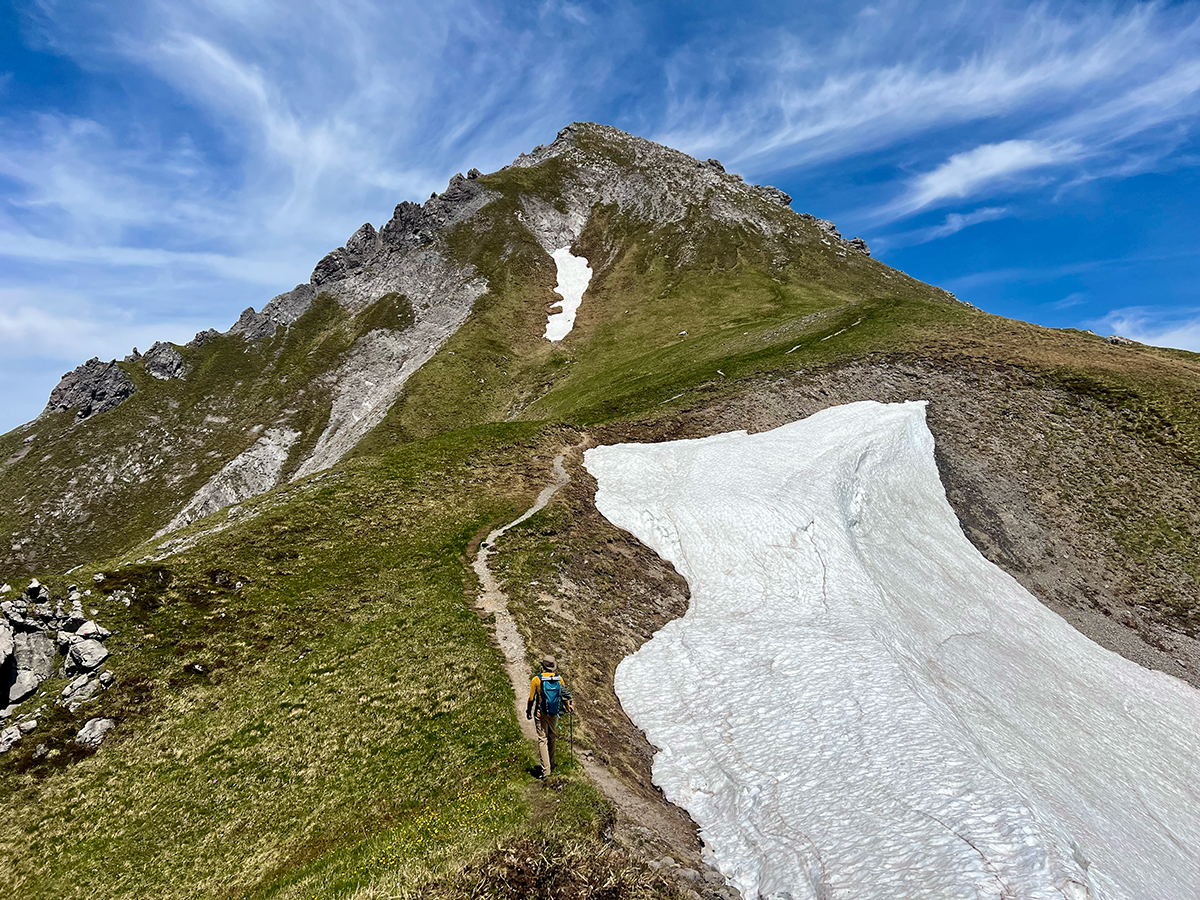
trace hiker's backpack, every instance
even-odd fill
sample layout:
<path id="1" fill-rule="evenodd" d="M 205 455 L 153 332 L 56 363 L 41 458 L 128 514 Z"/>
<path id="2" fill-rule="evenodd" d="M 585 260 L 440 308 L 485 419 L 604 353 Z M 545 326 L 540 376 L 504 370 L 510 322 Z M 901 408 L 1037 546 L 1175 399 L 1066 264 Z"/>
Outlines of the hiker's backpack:
<path id="1" fill-rule="evenodd" d="M 545 715 L 556 715 L 560 714 L 561 704 L 562 684 L 561 679 L 557 674 L 541 673 L 540 678 L 540 712 Z"/>

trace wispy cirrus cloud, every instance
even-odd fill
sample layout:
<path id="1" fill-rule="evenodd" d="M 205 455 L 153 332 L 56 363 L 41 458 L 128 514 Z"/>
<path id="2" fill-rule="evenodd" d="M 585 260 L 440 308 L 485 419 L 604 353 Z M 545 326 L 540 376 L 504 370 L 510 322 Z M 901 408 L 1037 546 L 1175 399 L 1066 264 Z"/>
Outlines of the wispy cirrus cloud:
<path id="1" fill-rule="evenodd" d="M 935 169 L 915 178 L 904 195 L 883 210 L 883 215 L 898 218 L 950 200 L 961 200 L 974 196 L 984 189 L 1002 182 L 1009 182 L 1051 165 L 1060 165 L 1078 156 L 1078 149 L 1068 145 L 1050 145 L 1040 141 L 1010 140 L 998 143 L 985 144 L 952 156 Z M 944 233 L 950 234 L 962 228 L 952 228 Z M 954 221 L 965 222 L 963 216 Z"/>
<path id="2" fill-rule="evenodd" d="M 941 223 L 896 234 L 891 234 L 876 242 L 877 249 L 889 249 L 918 245 L 950 236 L 975 225 L 1005 218 L 1011 214 L 1010 207 L 984 207 L 965 213 L 948 213 Z"/>

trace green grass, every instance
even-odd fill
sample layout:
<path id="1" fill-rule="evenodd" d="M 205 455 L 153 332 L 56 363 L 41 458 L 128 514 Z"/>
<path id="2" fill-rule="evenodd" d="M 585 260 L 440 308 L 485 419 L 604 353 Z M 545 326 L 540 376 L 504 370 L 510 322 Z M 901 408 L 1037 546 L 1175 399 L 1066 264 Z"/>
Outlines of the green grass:
<path id="1" fill-rule="evenodd" d="M 331 478 L 282 490 L 252 506 L 255 515 L 162 564 L 117 567 L 101 585 L 102 590 L 135 592 L 129 609 L 94 592 L 100 621 L 117 633 L 110 639 L 117 682 L 100 700 L 18 744 L 0 772 L 9 802 L 0 832 L 0 851 L 7 860 L 0 883 L 13 896 L 347 897 L 379 880 L 409 884 L 485 852 L 528 822 L 531 812 L 525 795 L 534 756 L 519 733 L 501 660 L 471 602 L 462 553 L 474 534 L 526 506 L 534 487 L 513 471 L 541 449 L 541 427 L 521 424 L 479 427 L 357 462 Z M 81 759 L 68 740 L 86 717 L 108 714 L 121 720 L 101 751 Z M 604 805 L 593 795 L 580 815 L 596 818 Z M 38 740 L 52 747 L 49 756 L 33 759 Z"/>

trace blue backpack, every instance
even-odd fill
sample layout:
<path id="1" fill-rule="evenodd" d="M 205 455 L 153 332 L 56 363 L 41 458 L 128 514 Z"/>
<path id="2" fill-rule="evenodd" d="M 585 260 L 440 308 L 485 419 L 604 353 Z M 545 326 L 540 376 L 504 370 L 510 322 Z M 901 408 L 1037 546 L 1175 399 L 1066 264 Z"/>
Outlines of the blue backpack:
<path id="1" fill-rule="evenodd" d="M 540 676 L 541 689 L 540 694 L 540 712 L 545 715 L 556 715 L 560 714 L 561 704 L 562 682 L 558 675 L 543 672 Z"/>

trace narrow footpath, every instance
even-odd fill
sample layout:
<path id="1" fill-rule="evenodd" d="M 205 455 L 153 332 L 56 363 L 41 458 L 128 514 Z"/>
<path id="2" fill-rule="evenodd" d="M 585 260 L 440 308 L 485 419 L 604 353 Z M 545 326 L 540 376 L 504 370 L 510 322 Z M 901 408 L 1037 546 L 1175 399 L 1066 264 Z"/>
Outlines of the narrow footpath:
<path id="1" fill-rule="evenodd" d="M 508 606 L 508 599 L 488 566 L 488 557 L 495 548 L 495 543 L 504 533 L 529 519 L 544 508 L 556 493 L 571 480 L 563 464 L 564 454 L 559 454 L 553 461 L 553 480 L 542 489 L 533 505 L 515 520 L 490 532 L 480 545 L 472 564 L 482 588 L 475 606 L 483 613 L 493 615 L 496 640 L 503 653 L 514 694 L 514 707 L 523 734 L 536 744 L 536 734 L 532 722 L 526 719 L 524 713 L 531 675 L 523 639 Z M 578 758 L 588 778 L 596 784 L 622 815 L 634 825 L 653 830 L 664 841 L 683 856 L 695 856 L 698 851 L 694 831 L 687 829 L 678 819 L 665 814 L 659 805 L 635 794 L 602 764 L 581 754 Z"/>

